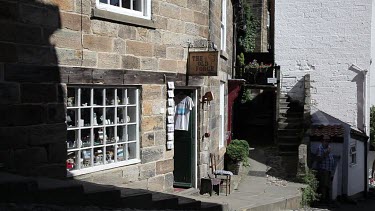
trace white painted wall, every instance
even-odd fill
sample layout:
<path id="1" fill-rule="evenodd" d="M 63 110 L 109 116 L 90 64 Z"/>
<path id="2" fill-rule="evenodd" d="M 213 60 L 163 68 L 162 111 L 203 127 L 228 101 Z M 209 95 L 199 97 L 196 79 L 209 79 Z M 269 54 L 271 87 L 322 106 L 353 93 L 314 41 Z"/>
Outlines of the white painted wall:
<path id="1" fill-rule="evenodd" d="M 338 1 L 316 0 L 276 0 L 275 5 L 275 63 L 281 66 L 282 80 L 282 92 L 290 94 L 294 98 L 301 99 L 303 95 L 302 84 L 297 82 L 308 72 L 311 76 L 311 94 L 312 103 L 319 109 L 355 127 L 363 128 L 364 101 L 360 92 L 362 88 L 363 77 L 357 68 L 350 68 L 353 63 L 361 69 L 370 69 L 371 18 L 372 0 L 342 0 Z"/>
<path id="2" fill-rule="evenodd" d="M 371 55 L 372 61 L 370 73 L 370 95 L 369 99 L 370 105 L 375 105 L 375 12 L 373 12 L 372 15 L 371 34 Z M 375 11 L 375 0 L 372 0 L 372 11 Z"/>
<path id="3" fill-rule="evenodd" d="M 360 192 L 364 191 L 364 161 L 364 156 L 365 150 L 364 143 L 356 140 L 355 139 L 351 139 L 350 141 L 351 143 L 356 142 L 357 146 L 357 164 L 355 165 L 351 165 L 350 162 L 348 163 L 348 192 L 348 196 L 351 196 Z M 350 151 L 347 156 L 348 156 L 350 161 Z"/>

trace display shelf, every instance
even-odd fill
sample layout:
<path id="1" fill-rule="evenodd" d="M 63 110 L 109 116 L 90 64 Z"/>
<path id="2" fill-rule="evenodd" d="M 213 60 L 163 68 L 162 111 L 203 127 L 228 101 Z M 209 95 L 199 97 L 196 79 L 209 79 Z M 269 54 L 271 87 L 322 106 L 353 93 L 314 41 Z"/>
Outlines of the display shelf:
<path id="1" fill-rule="evenodd" d="M 68 96 L 67 119 L 69 119 L 67 130 L 69 134 L 67 140 L 67 153 L 74 153 L 74 157 L 68 157 L 67 164 L 67 170 L 73 172 L 89 168 L 97 169 L 97 167 L 108 164 L 114 164 L 117 162 L 129 162 L 129 160 L 139 160 L 139 111 L 138 98 L 139 92 L 137 88 L 103 88 L 87 87 L 83 88 L 77 87 L 68 87 Z M 75 161 L 72 165 L 72 159 Z"/>

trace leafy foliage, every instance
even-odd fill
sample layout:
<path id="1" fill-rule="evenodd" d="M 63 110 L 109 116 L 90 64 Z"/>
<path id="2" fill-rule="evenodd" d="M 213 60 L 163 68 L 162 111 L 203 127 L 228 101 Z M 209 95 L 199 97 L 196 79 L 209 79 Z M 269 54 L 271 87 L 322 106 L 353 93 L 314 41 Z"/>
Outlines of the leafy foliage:
<path id="1" fill-rule="evenodd" d="M 260 22 L 254 18 L 254 16 L 252 13 L 250 5 L 247 1 L 243 1 L 243 20 L 239 20 L 243 22 L 243 31 L 238 34 L 240 35 L 238 39 L 239 43 L 239 47 L 244 51 L 242 52 L 252 52 L 255 50 L 256 44 L 256 37 L 260 30 Z"/>
<path id="2" fill-rule="evenodd" d="M 302 189 L 302 200 L 301 202 L 302 206 L 307 206 L 311 205 L 311 203 L 318 200 L 319 199 L 319 195 L 317 192 L 318 185 L 318 181 L 315 175 L 315 171 L 308 169 L 306 173 L 302 178 L 302 182 L 306 184 L 307 185 L 306 187 Z"/>
<path id="3" fill-rule="evenodd" d="M 375 145 L 375 106 L 372 106 L 370 109 L 370 142 L 374 147 Z"/>
<path id="4" fill-rule="evenodd" d="M 247 141 L 245 140 L 241 140 L 235 139 L 228 145 L 226 153 L 229 157 L 230 158 L 235 161 L 243 161 L 246 165 L 247 163 L 247 159 L 249 155 L 249 145 Z"/>

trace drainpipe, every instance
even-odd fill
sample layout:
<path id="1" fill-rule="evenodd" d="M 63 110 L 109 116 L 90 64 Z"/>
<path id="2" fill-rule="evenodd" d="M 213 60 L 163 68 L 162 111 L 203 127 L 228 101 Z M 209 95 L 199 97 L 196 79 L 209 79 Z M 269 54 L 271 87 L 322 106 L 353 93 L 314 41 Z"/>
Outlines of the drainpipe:
<path id="1" fill-rule="evenodd" d="M 364 129 L 366 136 L 370 137 L 369 136 L 369 128 L 368 122 L 369 122 L 367 114 L 368 114 L 368 107 L 367 102 L 368 104 L 367 96 L 368 98 L 367 76 L 368 70 L 363 70 L 364 78 L 364 84 L 363 82 L 364 90 L 363 96 L 364 106 Z M 363 143 L 365 144 L 364 163 L 364 174 L 365 176 L 364 181 L 365 179 L 364 186 L 364 195 L 367 199 L 368 193 L 368 168 L 367 164 L 368 154 L 369 142 L 369 138 Z"/>

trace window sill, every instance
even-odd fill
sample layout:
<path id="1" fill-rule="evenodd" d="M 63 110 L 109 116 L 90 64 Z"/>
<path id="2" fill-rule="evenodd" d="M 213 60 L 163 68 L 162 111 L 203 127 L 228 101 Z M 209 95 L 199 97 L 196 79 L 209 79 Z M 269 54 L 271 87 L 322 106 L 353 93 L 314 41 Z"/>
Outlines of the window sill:
<path id="1" fill-rule="evenodd" d="M 152 29 L 156 29 L 154 22 L 151 20 L 144 19 L 126 15 L 122 14 L 120 14 L 104 10 L 96 9 L 92 9 L 92 18 L 101 19 L 117 22 L 124 23 L 132 25 L 139 26 Z"/>
<path id="2" fill-rule="evenodd" d="M 228 60 L 228 53 L 227 55 L 226 51 L 220 50 L 220 57 L 226 60 Z"/>
<path id="3" fill-rule="evenodd" d="M 110 169 L 115 168 L 128 166 L 129 165 L 141 163 L 141 160 L 139 159 L 134 159 L 130 161 L 124 161 L 116 163 L 109 164 L 97 166 L 92 167 L 78 170 L 68 171 L 66 176 L 69 178 L 71 177 L 78 176 L 82 175 L 96 172 Z"/>

